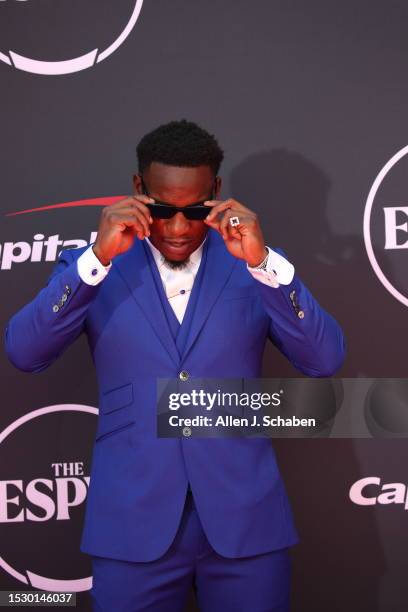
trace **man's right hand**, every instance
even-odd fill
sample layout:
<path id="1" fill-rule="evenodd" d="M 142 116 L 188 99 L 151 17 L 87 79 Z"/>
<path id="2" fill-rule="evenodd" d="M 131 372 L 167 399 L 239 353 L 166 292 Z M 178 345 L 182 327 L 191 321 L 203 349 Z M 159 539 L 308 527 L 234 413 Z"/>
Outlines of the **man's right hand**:
<path id="1" fill-rule="evenodd" d="M 146 205 L 148 203 L 155 203 L 153 199 L 147 196 L 138 194 L 134 196 L 130 196 L 102 209 L 97 235 L 97 238 L 93 248 L 94 253 L 104 266 L 108 265 L 115 256 L 125 252 L 132 246 L 135 236 L 141 240 L 150 235 L 150 225 L 153 221 L 149 210 Z"/>

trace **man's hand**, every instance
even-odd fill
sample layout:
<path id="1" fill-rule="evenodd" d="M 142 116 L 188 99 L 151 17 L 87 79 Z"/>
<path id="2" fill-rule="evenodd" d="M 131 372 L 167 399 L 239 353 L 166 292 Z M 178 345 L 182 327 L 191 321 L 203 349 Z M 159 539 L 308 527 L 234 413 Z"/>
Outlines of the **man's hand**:
<path id="1" fill-rule="evenodd" d="M 153 221 L 146 203 L 154 203 L 154 200 L 144 195 L 130 196 L 102 209 L 96 241 L 93 247 L 93 251 L 103 265 L 108 265 L 115 256 L 127 251 L 132 246 L 135 236 L 141 240 L 150 235 L 150 225 Z"/>
<path id="2" fill-rule="evenodd" d="M 268 252 L 266 248 L 261 229 L 256 213 L 255 213 L 234 199 L 229 199 L 224 201 L 216 200 L 208 201 L 204 204 L 212 207 L 211 211 L 205 220 L 206 224 L 220 233 L 224 239 L 226 247 L 231 254 L 236 257 L 245 260 L 249 266 L 256 267 L 264 260 Z M 234 227 L 230 225 L 230 217 L 238 217 L 240 222 L 238 226 Z"/>

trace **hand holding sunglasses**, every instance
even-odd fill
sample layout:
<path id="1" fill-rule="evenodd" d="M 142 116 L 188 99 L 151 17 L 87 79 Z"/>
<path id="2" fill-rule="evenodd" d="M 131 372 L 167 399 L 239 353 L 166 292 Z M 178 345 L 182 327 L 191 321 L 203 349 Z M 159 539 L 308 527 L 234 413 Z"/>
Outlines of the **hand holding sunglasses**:
<path id="1" fill-rule="evenodd" d="M 96 241 L 93 247 L 93 251 L 103 265 L 108 265 L 115 256 L 125 252 L 133 245 L 135 236 L 141 240 L 150 235 L 150 225 L 154 222 L 148 207 L 155 201 L 146 195 L 136 195 L 125 198 L 114 204 L 105 207 L 102 211 L 99 224 Z"/>
<path id="2" fill-rule="evenodd" d="M 224 201 L 218 200 L 206 201 L 205 207 L 211 209 L 205 220 L 206 225 L 219 232 L 223 238 L 227 249 L 233 256 L 246 261 L 249 266 L 256 267 L 263 261 L 268 253 L 265 244 L 259 221 L 256 213 L 234 199 L 231 198 Z"/>

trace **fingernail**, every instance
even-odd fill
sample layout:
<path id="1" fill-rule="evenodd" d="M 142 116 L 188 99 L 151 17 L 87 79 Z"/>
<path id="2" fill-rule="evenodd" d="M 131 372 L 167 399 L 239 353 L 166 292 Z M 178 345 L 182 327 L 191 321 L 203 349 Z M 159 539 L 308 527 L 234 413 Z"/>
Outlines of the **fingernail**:
<path id="1" fill-rule="evenodd" d="M 151 217 L 149 217 L 149 222 L 152 223 L 153 222 L 153 218 Z"/>

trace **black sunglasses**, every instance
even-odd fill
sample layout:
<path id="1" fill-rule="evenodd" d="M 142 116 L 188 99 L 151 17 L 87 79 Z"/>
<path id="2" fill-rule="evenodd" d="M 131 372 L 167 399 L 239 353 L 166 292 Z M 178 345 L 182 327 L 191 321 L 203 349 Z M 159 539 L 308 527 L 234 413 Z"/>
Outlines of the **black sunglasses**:
<path id="1" fill-rule="evenodd" d="M 155 204 L 146 204 L 153 218 L 164 219 L 170 219 L 178 212 L 183 213 L 186 218 L 190 220 L 204 220 L 211 210 L 211 207 L 205 206 L 204 203 L 205 200 L 193 203 L 183 207 L 178 207 L 165 202 L 159 201 L 155 199 Z M 142 188 L 144 195 L 151 197 L 142 178 Z M 211 196 L 209 199 L 214 199 L 214 189 Z"/>

